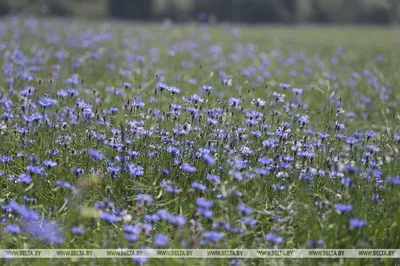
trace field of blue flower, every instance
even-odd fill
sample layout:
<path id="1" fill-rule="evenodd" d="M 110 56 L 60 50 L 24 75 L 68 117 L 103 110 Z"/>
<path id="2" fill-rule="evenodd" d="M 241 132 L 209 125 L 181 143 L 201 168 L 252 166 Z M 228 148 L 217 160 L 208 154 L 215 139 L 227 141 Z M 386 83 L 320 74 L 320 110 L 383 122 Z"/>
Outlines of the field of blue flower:
<path id="1" fill-rule="evenodd" d="M 400 101 L 400 32 L 396 29 L 362 28 L 295 28 L 189 25 L 181 26 L 8 18 L 0 21 L 1 76 L 0 81 L 0 248 L 339 248 L 400 248 L 400 113 L 397 108 Z M 137 260 L 79 260 L 78 264 L 99 265 L 135 263 L 153 265 L 274 265 L 291 264 L 318 265 L 338 263 L 344 265 L 395 265 L 392 260 L 297 260 L 165 260 L 141 259 Z M 11 260 L 1 262 L 12 265 L 72 264 L 71 260 Z"/>

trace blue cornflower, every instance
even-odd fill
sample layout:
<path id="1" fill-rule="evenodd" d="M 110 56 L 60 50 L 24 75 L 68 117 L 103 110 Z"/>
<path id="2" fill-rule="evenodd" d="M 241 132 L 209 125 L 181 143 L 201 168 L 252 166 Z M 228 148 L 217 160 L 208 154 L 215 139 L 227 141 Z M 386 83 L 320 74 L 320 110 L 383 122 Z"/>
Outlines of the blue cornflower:
<path id="1" fill-rule="evenodd" d="M 38 220 L 39 218 L 39 214 L 35 211 L 28 208 L 24 205 L 21 205 L 17 203 L 13 200 L 12 200 L 6 205 L 2 206 L 2 209 L 7 211 L 10 210 L 18 213 L 23 219 L 30 220 Z"/>
<path id="2" fill-rule="evenodd" d="M 179 228 L 183 227 L 186 223 L 186 217 L 182 215 L 177 215 L 175 216 L 171 216 L 169 220 L 169 222 Z"/>
<path id="3" fill-rule="evenodd" d="M 352 209 L 352 205 L 348 204 L 336 204 L 335 207 L 335 209 L 341 212 L 350 212 Z"/>
<path id="4" fill-rule="evenodd" d="M 345 187 L 349 187 L 351 183 L 352 179 L 351 181 L 351 178 L 347 177 L 348 178 L 344 178 L 341 182 Z"/>
<path id="5" fill-rule="evenodd" d="M 147 205 L 147 204 L 151 204 L 153 201 L 153 197 L 151 195 L 145 194 L 140 194 L 138 195 L 137 196 L 137 200 L 141 203 Z"/>
<path id="6" fill-rule="evenodd" d="M 356 218 L 351 218 L 349 222 L 350 227 L 353 228 L 359 228 L 363 227 L 368 223 L 364 220 L 363 220 Z"/>
<path id="7" fill-rule="evenodd" d="M 192 185 L 192 188 L 202 191 L 205 191 L 207 189 L 205 185 L 202 184 L 195 181 L 193 181 L 191 187 Z"/>
<path id="8" fill-rule="evenodd" d="M 38 100 L 38 102 L 41 106 L 46 107 L 50 106 L 58 104 L 57 103 L 57 101 L 53 99 L 49 98 L 42 98 Z"/>
<path id="9" fill-rule="evenodd" d="M 83 227 L 81 226 L 76 226 L 78 227 L 73 227 L 71 230 L 72 233 L 78 235 L 83 235 L 85 232 Z"/>
<path id="10" fill-rule="evenodd" d="M 202 88 L 204 91 L 209 92 L 213 89 L 212 86 L 208 85 L 203 85 Z"/>
<path id="11" fill-rule="evenodd" d="M 250 217 L 246 216 L 242 217 L 239 221 L 248 226 L 253 227 L 256 225 L 257 221 L 254 219 Z"/>
<path id="12" fill-rule="evenodd" d="M 308 117 L 306 116 L 302 116 L 299 118 L 299 122 L 303 125 L 310 123 L 309 122 Z"/>
<path id="13" fill-rule="evenodd" d="M 161 234 L 157 234 L 154 239 L 154 243 L 159 247 L 163 247 L 168 246 L 169 242 L 169 240 L 168 236 L 163 235 Z"/>
<path id="14" fill-rule="evenodd" d="M 239 265 L 243 262 L 242 261 L 241 259 L 232 259 L 231 261 L 230 259 L 229 265 Z"/>
<path id="15" fill-rule="evenodd" d="M 360 170 L 359 169 L 357 166 L 353 166 L 350 164 L 346 164 L 344 168 L 345 171 L 351 174 L 356 173 Z"/>
<path id="16" fill-rule="evenodd" d="M 197 198 L 196 200 L 196 204 L 198 207 L 208 209 L 213 207 L 214 203 L 213 201 L 202 198 Z"/>
<path id="17" fill-rule="evenodd" d="M 72 168 L 72 172 L 76 174 L 77 175 L 84 174 L 84 170 L 81 168 Z"/>
<path id="18" fill-rule="evenodd" d="M 35 221 L 29 221 L 25 223 L 23 229 L 35 237 L 39 239 L 49 243 L 50 244 L 61 244 L 65 243 L 66 238 L 64 233 L 60 226 L 55 223 L 56 222 L 46 220 L 44 219 L 45 220 Z"/>
<path id="19" fill-rule="evenodd" d="M 113 165 L 111 165 L 107 167 L 107 171 L 112 175 L 114 176 L 119 174 L 119 173 L 121 169 L 120 167 Z"/>
<path id="20" fill-rule="evenodd" d="M 135 257 L 134 256 L 133 261 L 141 265 L 142 264 L 144 264 L 148 262 L 148 258 L 144 257 Z"/>
<path id="21" fill-rule="evenodd" d="M 144 168 L 141 166 L 134 166 L 130 167 L 130 175 L 133 177 L 142 176 L 144 173 Z"/>
<path id="22" fill-rule="evenodd" d="M 23 182 L 28 184 L 31 183 L 32 179 L 32 177 L 30 175 L 23 173 L 21 174 L 20 174 L 18 179 L 17 181 L 19 182 Z"/>
<path id="23" fill-rule="evenodd" d="M 121 217 L 119 217 L 115 215 L 105 212 L 101 211 L 103 212 L 100 212 L 100 219 L 101 219 L 108 222 L 117 222 L 121 221 Z"/>
<path id="24" fill-rule="evenodd" d="M 102 160 L 104 157 L 104 155 L 98 151 L 97 151 L 93 149 L 89 149 L 88 152 L 89 155 L 92 159 L 97 160 Z"/>
<path id="25" fill-rule="evenodd" d="M 301 95 L 303 93 L 303 89 L 299 88 L 292 88 L 292 92 L 297 95 Z"/>
<path id="26" fill-rule="evenodd" d="M 44 168 L 43 166 L 27 166 L 26 170 L 30 173 L 32 174 L 36 174 L 41 175 L 43 174 L 45 169 Z"/>
<path id="27" fill-rule="evenodd" d="M 146 106 L 145 105 L 145 104 L 140 98 L 136 98 L 132 100 L 132 104 L 133 106 L 138 108 Z"/>
<path id="28" fill-rule="evenodd" d="M 266 166 L 266 165 L 270 165 L 271 164 L 274 162 L 274 159 L 270 158 L 262 157 L 258 159 L 258 162 Z"/>
<path id="29" fill-rule="evenodd" d="M 12 161 L 12 156 L 9 156 L 4 155 L 0 156 L 0 162 L 3 163 L 8 163 Z"/>
<path id="30" fill-rule="evenodd" d="M 208 154 L 203 154 L 203 158 L 204 162 L 207 162 L 205 163 L 209 165 L 213 165 L 217 162 L 216 161 L 211 155 L 207 153 Z"/>
<path id="31" fill-rule="evenodd" d="M 55 183 L 57 186 L 68 189 L 71 189 L 72 187 L 71 183 L 59 180 L 56 180 Z"/>
<path id="32" fill-rule="evenodd" d="M 322 131 L 318 132 L 319 137 L 322 139 L 324 139 L 329 138 L 329 134 Z"/>
<path id="33" fill-rule="evenodd" d="M 141 231 L 140 227 L 136 225 L 129 225 L 127 224 L 123 226 L 123 231 L 128 234 L 130 234 L 139 235 Z"/>
<path id="34" fill-rule="evenodd" d="M 376 137 L 376 133 L 372 130 L 368 130 L 365 132 L 365 136 L 369 139 L 370 138 L 375 138 Z"/>
<path id="35" fill-rule="evenodd" d="M 19 225 L 13 224 L 8 224 L 5 229 L 7 232 L 11 233 L 16 234 L 21 232 L 21 229 Z"/>
<path id="36" fill-rule="evenodd" d="M 212 202 L 214 201 L 207 200 L 203 198 L 198 198 L 197 197 L 196 204 L 198 207 L 197 212 L 201 215 L 208 218 L 211 218 L 213 214 L 213 212 L 211 209 L 214 203 Z"/>
<path id="37" fill-rule="evenodd" d="M 286 83 L 280 83 L 280 87 L 284 89 L 285 90 L 291 87 L 291 85 Z"/>
<path id="38" fill-rule="evenodd" d="M 215 231 L 207 231 L 202 234 L 203 238 L 204 238 L 209 241 L 216 242 L 220 241 L 224 237 L 224 233 Z"/>
<path id="39" fill-rule="evenodd" d="M 255 168 L 254 170 L 256 174 L 258 174 L 262 176 L 264 176 L 270 174 L 270 171 L 266 168 Z"/>
<path id="40" fill-rule="evenodd" d="M 184 163 L 183 165 L 182 163 L 181 169 L 185 172 L 190 173 L 194 173 L 196 171 L 196 167 L 192 166 L 188 164 Z"/>
<path id="41" fill-rule="evenodd" d="M 229 97 L 228 104 L 231 106 L 239 106 L 241 101 L 239 98 L 237 98 L 231 97 L 230 99 Z"/>
<path id="42" fill-rule="evenodd" d="M 170 193 L 174 194 L 178 194 L 182 192 L 182 189 L 178 188 L 175 187 L 171 185 L 167 185 L 166 188 L 166 190 Z"/>
<path id="43" fill-rule="evenodd" d="M 248 206 L 243 203 L 242 203 L 238 205 L 237 206 L 237 210 L 241 212 L 242 214 L 249 215 L 253 213 L 253 209 L 252 208 Z"/>
<path id="44" fill-rule="evenodd" d="M 57 166 L 57 162 L 55 162 L 51 160 L 44 160 L 43 163 L 44 165 L 49 167 L 53 167 Z"/>
<path id="45" fill-rule="evenodd" d="M 28 202 L 32 203 L 37 201 L 37 199 L 35 198 L 31 198 L 27 196 L 24 196 L 24 200 L 27 202 Z"/>
<path id="46" fill-rule="evenodd" d="M 281 244 L 285 241 L 283 241 L 283 237 L 275 234 L 273 233 L 269 233 L 265 235 L 265 240 L 273 244 Z"/>
<path id="47" fill-rule="evenodd" d="M 220 177 L 217 175 L 212 174 L 208 174 L 207 176 L 207 180 L 214 181 L 214 182 L 218 182 L 220 181 Z"/>
<path id="48" fill-rule="evenodd" d="M 137 241 L 138 239 L 138 235 L 132 234 L 125 234 L 125 238 L 128 242 L 132 243 Z"/>

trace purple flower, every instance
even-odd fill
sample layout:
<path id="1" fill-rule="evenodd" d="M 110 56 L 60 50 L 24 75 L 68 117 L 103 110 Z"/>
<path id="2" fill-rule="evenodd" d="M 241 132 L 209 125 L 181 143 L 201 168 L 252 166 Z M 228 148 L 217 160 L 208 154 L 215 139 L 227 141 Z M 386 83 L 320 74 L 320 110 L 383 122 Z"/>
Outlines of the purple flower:
<path id="1" fill-rule="evenodd" d="M 57 166 L 57 162 L 55 162 L 51 160 L 44 160 L 43 163 L 44 165 L 49 167 L 53 167 Z"/>
<path id="2" fill-rule="evenodd" d="M 197 198 L 196 200 L 196 204 L 198 207 L 207 209 L 212 208 L 213 204 L 214 204 L 213 201 L 202 198 Z"/>
<path id="3" fill-rule="evenodd" d="M 181 169 L 185 172 L 190 173 L 194 173 L 196 171 L 196 167 L 192 166 L 188 164 L 184 163 L 183 165 L 182 163 Z"/>
<path id="4" fill-rule="evenodd" d="M 372 130 L 367 130 L 365 134 L 365 135 L 368 139 L 371 138 L 375 138 L 376 137 L 376 133 Z"/>
<path id="5" fill-rule="evenodd" d="M 10 210 L 15 212 L 19 214 L 23 219 L 30 220 L 37 220 L 39 219 L 39 215 L 36 211 L 32 210 L 31 210 L 24 205 L 21 205 L 17 203 L 13 200 L 12 200 L 6 205 L 2 206 L 2 209 L 8 211 Z"/>
<path id="6" fill-rule="evenodd" d="M 210 85 L 203 85 L 202 88 L 204 91 L 209 92 L 213 89 Z"/>
<path id="7" fill-rule="evenodd" d="M 239 221 L 245 224 L 246 225 L 251 226 L 249 227 L 254 227 L 256 224 L 258 222 L 254 219 L 250 217 L 246 216 L 242 218 Z"/>
<path id="8" fill-rule="evenodd" d="M 58 104 L 57 103 L 57 101 L 53 99 L 49 98 L 42 98 L 38 100 L 38 102 L 41 106 L 46 107 L 50 106 Z"/>
<path id="9" fill-rule="evenodd" d="M 192 183 L 192 188 L 202 191 L 205 191 L 207 189 L 205 185 L 202 184 L 195 181 Z"/>
<path id="10" fill-rule="evenodd" d="M 280 236 L 273 233 L 269 233 L 265 235 L 265 240 L 273 244 L 282 244 L 283 242 L 283 237 Z"/>
<path id="11" fill-rule="evenodd" d="M 213 201 L 207 200 L 203 198 L 197 198 L 196 203 L 196 204 L 198 207 L 197 212 L 201 215 L 208 218 L 211 218 L 213 214 L 213 211 L 209 209 L 212 208 L 213 204 L 214 204 Z"/>
<path id="12" fill-rule="evenodd" d="M 211 155 L 207 154 L 203 154 L 203 159 L 206 164 L 210 165 L 214 165 L 216 162 L 216 161 Z"/>
<path id="13" fill-rule="evenodd" d="M 217 175 L 212 174 L 208 174 L 207 176 L 207 180 L 214 181 L 214 182 L 218 182 L 220 181 L 220 177 Z"/>
<path id="14" fill-rule="evenodd" d="M 224 236 L 224 233 L 215 231 L 207 231 L 202 234 L 203 238 L 205 238 L 205 239 L 213 242 L 217 242 L 221 240 Z"/>
<path id="15" fill-rule="evenodd" d="M 309 122 L 308 118 L 306 117 L 308 116 L 302 116 L 299 118 L 299 122 L 303 125 L 310 123 Z"/>
<path id="16" fill-rule="evenodd" d="M 252 208 L 248 206 L 243 203 L 242 203 L 237 206 L 237 210 L 246 215 L 249 215 L 253 213 L 253 209 Z"/>
<path id="17" fill-rule="evenodd" d="M 335 209 L 341 212 L 350 212 L 352 209 L 352 205 L 348 204 L 336 204 L 335 207 Z"/>
<path id="18" fill-rule="evenodd" d="M 134 256 L 133 261 L 139 264 L 144 264 L 148 262 L 148 258 L 144 257 L 135 257 Z"/>
<path id="19" fill-rule="evenodd" d="M 359 169 L 357 166 L 353 166 L 349 164 L 346 164 L 344 168 L 345 171 L 351 174 L 356 173 L 360 170 Z"/>
<path id="20" fill-rule="evenodd" d="M 138 239 L 138 235 L 130 234 L 125 234 L 125 238 L 128 242 L 133 243 L 137 241 Z"/>
<path id="21" fill-rule="evenodd" d="M 364 220 L 363 220 L 356 218 L 351 218 L 349 222 L 350 228 L 361 228 L 363 227 L 368 223 Z"/>
<path id="22" fill-rule="evenodd" d="M 88 152 L 89 156 L 94 160 L 102 160 L 104 157 L 104 155 L 98 151 L 97 151 L 93 149 L 89 149 Z"/>
<path id="23" fill-rule="evenodd" d="M 72 233 L 78 235 L 83 235 L 85 232 L 83 227 L 81 226 L 76 226 L 78 227 L 73 227 L 71 230 Z"/>
<path id="24" fill-rule="evenodd" d="M 24 224 L 23 229 L 30 234 L 37 238 L 50 244 L 61 244 L 65 243 L 65 236 L 63 231 L 59 225 L 52 221 L 50 221 L 43 219 L 45 220 L 33 221 L 29 221 Z"/>
<path id="25" fill-rule="evenodd" d="M 45 167 L 39 166 L 32 166 L 28 165 L 26 169 L 29 173 L 34 174 L 42 175 L 43 174 L 45 169 L 43 168 Z"/>
<path id="26" fill-rule="evenodd" d="M 147 204 L 151 204 L 153 201 L 153 197 L 151 195 L 145 194 L 140 194 L 138 195 L 137 196 L 137 200 L 141 203 L 147 205 Z"/>
<path id="27" fill-rule="evenodd" d="M 139 226 L 135 225 L 129 225 L 127 224 L 123 226 L 123 231 L 128 234 L 130 234 L 139 235 L 141 230 Z"/>
<path id="28" fill-rule="evenodd" d="M 59 180 L 56 180 L 55 183 L 57 186 L 68 189 L 71 189 L 72 187 L 71 183 Z"/>
<path id="29" fill-rule="evenodd" d="M 229 265 L 239 265 L 243 262 L 242 261 L 241 259 L 232 259 L 231 261 L 230 259 Z"/>
<path id="30" fill-rule="evenodd" d="M 293 87 L 292 92 L 297 95 L 301 95 L 303 91 L 303 89 L 299 88 L 294 88 Z"/>
<path id="31" fill-rule="evenodd" d="M 169 242 L 169 240 L 168 236 L 163 235 L 161 234 L 157 234 L 154 239 L 154 243 L 159 247 L 163 247 L 168 246 Z"/>
<path id="32" fill-rule="evenodd" d="M 21 232 L 21 229 L 19 225 L 14 224 L 10 224 L 6 226 L 5 230 L 10 233 L 16 234 Z"/>
<path id="33" fill-rule="evenodd" d="M 23 173 L 21 174 L 20 174 L 18 179 L 17 181 L 19 182 L 23 182 L 28 184 L 31 183 L 32 179 L 32 177 L 30 175 Z"/>
<path id="34" fill-rule="evenodd" d="M 100 215 L 100 219 L 104 220 L 105 221 L 110 222 L 112 223 L 121 221 L 121 217 L 116 216 L 116 215 L 105 212 L 101 212 Z"/>
<path id="35" fill-rule="evenodd" d="M 284 89 L 285 90 L 291 87 L 291 85 L 286 83 L 280 83 L 280 87 Z"/>
<path id="36" fill-rule="evenodd" d="M 3 163 L 8 163 L 12 161 L 12 156 L 9 156 L 4 155 L 0 156 L 0 162 Z"/>

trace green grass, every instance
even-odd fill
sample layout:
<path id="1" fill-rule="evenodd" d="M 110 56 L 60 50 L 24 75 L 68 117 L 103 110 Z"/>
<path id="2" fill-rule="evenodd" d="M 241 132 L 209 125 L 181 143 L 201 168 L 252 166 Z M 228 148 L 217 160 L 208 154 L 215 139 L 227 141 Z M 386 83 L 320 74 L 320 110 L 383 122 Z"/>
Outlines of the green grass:
<path id="1" fill-rule="evenodd" d="M 399 248 L 400 189 L 386 178 L 400 174 L 399 145 L 394 136 L 400 133 L 398 107 L 399 99 L 400 34 L 397 28 L 327 27 L 245 27 L 188 25 L 175 26 L 52 20 L 34 20 L 27 23 L 19 19 L 1 20 L 1 35 L 4 45 L 0 49 L 3 56 L 0 88 L 3 96 L 15 103 L 8 110 L 4 100 L 0 108 L 4 127 L 0 136 L 0 155 L 12 156 L 12 162 L 0 164 L 1 206 L 13 200 L 37 211 L 43 218 L 56 221 L 65 233 L 65 244 L 51 245 L 25 232 L 12 234 L 2 230 L 9 224 L 25 225 L 18 215 L 0 212 L 0 217 L 5 219 L 0 226 L 0 248 L 138 248 L 142 246 L 155 247 L 154 236 L 159 233 L 169 236 L 169 248 L 183 248 L 183 240 L 198 248 L 203 231 L 212 230 L 213 222 L 228 222 L 233 227 L 242 228 L 243 234 L 234 234 L 221 229 L 225 234 L 223 241 L 205 246 L 209 248 L 267 248 L 272 247 L 263 237 L 277 227 L 284 241 L 278 248 L 307 248 L 307 240 L 323 240 L 323 248 Z M 130 243 L 124 238 L 123 224 L 142 224 L 146 214 L 153 214 L 161 209 L 186 217 L 187 224 L 178 229 L 166 221 L 154 222 L 152 232 L 139 235 L 137 243 Z M 396 265 L 397 260 L 316 260 L 243 260 L 241 265 Z M 106 198 L 133 217 L 131 222 L 108 223 L 99 218 L 99 211 L 93 211 L 94 204 Z M 314 158 L 302 159 L 294 149 L 295 143 L 315 144 L 321 137 L 304 132 L 308 127 L 331 134 L 320 148 L 313 146 Z M 144 174 L 134 177 L 124 168 L 115 179 L 106 168 L 112 161 L 117 167 L 123 165 L 115 156 L 128 155 L 131 150 L 139 153 L 126 161 L 142 167 Z M 42 165 L 48 158 L 58 163 L 57 167 L 45 169 L 45 175 L 33 175 L 29 184 L 8 180 L 26 172 L 27 165 Z M 335 137 L 335 121 L 346 126 L 340 133 L 350 137 L 357 131 L 375 130 L 376 137 L 357 141 L 351 149 L 346 140 Z M 149 265 L 227 265 L 229 260 L 149 260 Z M 81 264 L 92 265 L 90 260 L 43 260 L 2 260 L 5 265 Z M 274 137 L 282 122 L 292 123 L 287 139 L 281 139 L 274 149 L 264 150 L 263 141 Z M 197 214 L 196 201 L 199 196 L 214 201 L 212 219 Z M 252 227 L 236 222 L 244 216 L 236 208 L 241 202 L 251 207 L 256 224 Z M 166 150 L 168 146 L 180 148 L 179 163 L 187 163 L 196 167 L 196 173 L 187 173 L 174 164 L 174 156 Z M 181 98 L 200 93 L 204 83 L 214 87 L 210 95 L 203 94 L 204 103 L 188 104 Z M 209 165 L 192 154 L 211 144 L 216 165 Z M 257 160 L 262 157 L 274 158 L 275 167 L 264 177 L 254 172 L 263 167 Z M 209 125 L 204 109 L 221 108 L 222 114 L 217 125 Z M 246 110 L 256 110 L 264 115 L 252 129 L 246 123 Z M 290 83 L 292 87 L 303 88 L 301 99 L 289 110 L 285 104 L 297 102 L 292 89 L 282 90 L 279 83 Z M 180 89 L 180 95 L 155 90 L 162 76 L 165 83 Z M 133 121 L 144 121 L 143 129 L 154 131 L 150 135 L 136 134 L 128 124 Z M 28 125 L 23 119 L 23 113 L 49 116 L 50 126 L 44 118 Z M 118 151 L 89 133 L 106 134 L 105 140 L 126 144 Z M 75 106 L 79 98 L 91 105 L 92 118 L 85 117 L 84 110 Z M 353 216 L 368 222 L 360 229 L 351 229 L 348 222 Z M 166 179 L 171 180 L 180 193 L 172 194 L 159 184 Z M 186 135 L 173 134 L 173 129 L 189 122 L 192 130 Z M 147 206 L 138 203 L 138 193 L 153 195 L 154 201 Z M 368 144 L 380 149 L 365 163 L 362 159 Z M 94 260 L 95 265 L 134 263 L 132 260 Z M 79 96 L 59 97 L 56 92 L 70 87 L 79 92 Z M 37 101 L 46 96 L 57 100 L 57 105 L 44 108 Z M 90 147 L 104 154 L 104 159 L 95 161 L 87 155 Z M 230 97 L 241 98 L 243 109 L 236 109 L 227 105 Z M 352 212 L 337 213 L 334 204 L 352 204 Z M 146 107 L 131 110 L 130 105 L 134 97 L 141 98 Z M 184 109 L 187 105 L 196 108 L 203 117 L 194 119 Z M 55 180 L 70 182 L 77 193 L 56 186 Z M 170 103 L 183 105 L 181 116 L 171 114 Z M 325 177 L 317 173 L 310 180 L 298 177 L 312 171 L 325 170 Z M 74 73 L 79 73 L 79 83 L 74 85 L 63 84 Z M 286 169 L 281 168 L 279 156 L 293 156 Z M 197 191 L 190 187 L 194 180 L 207 186 L 207 191 Z M 30 85 L 37 91 L 27 98 L 18 94 Z M 353 175 L 342 168 L 352 162 L 360 170 Z M 70 233 L 73 226 L 84 226 L 85 234 L 81 236 Z M 233 86 L 224 85 L 218 71 L 225 71 Z M 244 169 L 236 169 L 231 160 L 248 160 Z M 275 104 L 274 91 L 285 94 L 284 103 Z M 259 97 L 267 103 L 263 108 L 252 105 L 251 101 Z M 96 122 L 103 119 L 104 111 L 117 107 L 119 112 L 106 114 L 106 124 Z M 207 180 L 207 174 L 219 174 L 221 182 L 217 183 Z M 107 92 L 106 87 L 123 89 L 123 93 L 117 96 Z M 302 126 L 298 121 L 298 116 L 308 115 L 309 126 Z M 252 66 L 257 68 L 255 75 L 245 76 L 241 72 Z M 71 140 L 66 146 L 56 141 L 59 136 L 69 136 Z M 231 136 L 227 139 L 219 138 L 216 129 L 222 129 Z M 65 51 L 65 60 L 59 61 L 54 54 L 60 50 Z M 71 168 L 82 168 L 85 174 L 78 176 L 73 174 Z M 13 90 L 8 90 L 7 75 L 14 79 Z M 352 178 L 352 185 L 346 187 L 341 180 L 347 177 Z M 42 160 L 35 164 L 27 159 L 34 154 Z M 250 148 L 254 154 L 246 155 L 241 152 L 243 146 Z M 240 172 L 244 177 L 241 182 L 234 178 L 234 172 Z M 354 86 L 348 83 L 356 80 L 352 72 L 358 72 L 360 77 Z M 182 61 L 194 63 L 192 68 L 181 67 Z M 200 228 L 192 229 L 189 220 L 200 223 Z M 41 71 L 29 72 L 30 66 L 41 66 Z M 121 76 L 118 69 L 131 70 L 129 75 Z M 261 132 L 261 137 L 250 136 L 253 129 Z M 37 199 L 32 203 L 24 202 L 24 196 Z M 153 114 L 158 110 L 165 118 L 160 120 Z M 237 137 L 239 127 L 248 138 Z M 59 150 L 57 156 L 49 156 L 47 151 Z M 17 49 L 24 53 L 25 58 L 14 55 Z M 122 130 L 124 134 L 113 135 L 112 129 Z M 339 172 L 328 178 L 328 172 L 335 169 Z M 116 71 L 109 70 L 106 64 L 114 64 Z M 3 113 L 13 114 L 13 118 L 4 119 Z M 271 74 L 263 76 L 261 65 Z M 337 108 L 342 108 L 346 113 L 337 115 Z M 161 169 L 169 169 L 169 177 L 163 174 Z M 283 185 L 285 189 L 275 190 L 274 185 Z M 124 88 L 124 82 L 131 82 L 131 88 Z M 24 134 L 18 130 L 22 127 L 30 130 Z M 331 63 L 332 56 L 338 59 L 337 65 Z M 382 55 L 382 61 L 375 60 L 375 55 Z M 391 88 L 389 92 L 382 92 L 381 87 Z M 191 84 L 189 79 L 197 79 L 197 85 Z M 17 152 L 22 152 L 26 155 L 18 159 Z M 363 74 L 364 69 L 370 71 L 369 77 Z M 28 106 L 28 99 L 38 107 Z M 31 75 L 31 80 L 27 80 L 23 73 Z M 374 170 L 381 171 L 381 183 L 378 174 Z M 379 205 L 373 195 L 379 195 Z M 168 52 L 175 48 L 174 57 Z M 227 197 L 218 199 L 220 192 Z M 354 112 L 354 119 L 346 116 Z M 297 70 L 296 77 L 289 74 Z M 270 128 L 264 132 L 263 124 Z M 338 47 L 344 51 L 338 55 Z M 242 193 L 239 198 L 234 191 Z M 73 67 L 79 61 L 79 68 Z M 369 97 L 368 103 L 362 97 Z"/>

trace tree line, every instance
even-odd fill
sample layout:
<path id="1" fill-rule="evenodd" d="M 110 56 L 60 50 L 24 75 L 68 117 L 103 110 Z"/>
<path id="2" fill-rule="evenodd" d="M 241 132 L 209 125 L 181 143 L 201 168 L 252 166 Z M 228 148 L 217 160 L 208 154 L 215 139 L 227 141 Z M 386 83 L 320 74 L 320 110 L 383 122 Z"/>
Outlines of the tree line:
<path id="1" fill-rule="evenodd" d="M 400 0 L 270 0 L 17 0 L 0 0 L 0 15 L 6 15 L 14 12 L 19 9 L 33 13 L 60 16 L 73 16 L 78 14 L 74 8 L 75 4 L 86 5 L 89 11 L 95 6 L 104 5 L 104 13 L 97 16 L 106 16 L 118 19 L 149 21 L 168 18 L 177 22 L 193 21 L 198 19 L 222 22 L 267 23 L 354 23 L 389 24 L 399 22 L 400 6 Z M 18 7 L 17 2 L 22 4 Z M 43 6 L 47 7 L 44 12 Z"/>

